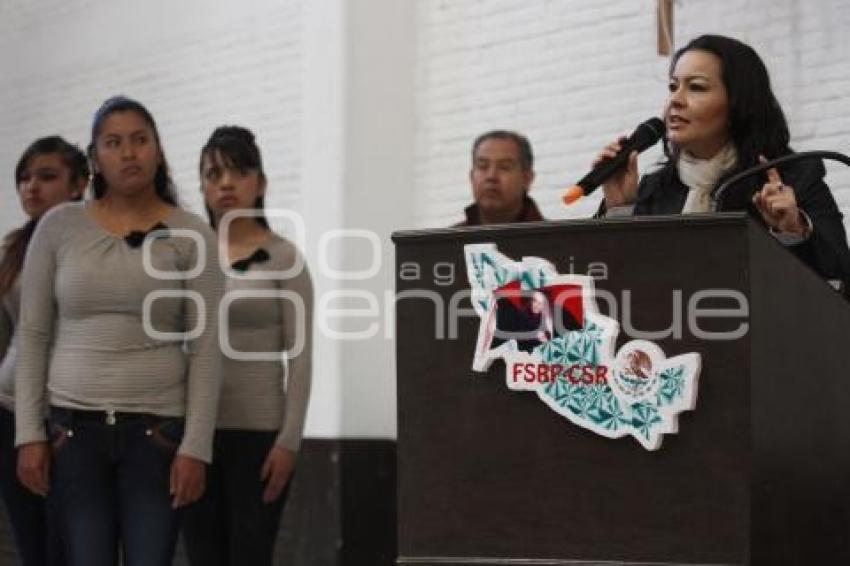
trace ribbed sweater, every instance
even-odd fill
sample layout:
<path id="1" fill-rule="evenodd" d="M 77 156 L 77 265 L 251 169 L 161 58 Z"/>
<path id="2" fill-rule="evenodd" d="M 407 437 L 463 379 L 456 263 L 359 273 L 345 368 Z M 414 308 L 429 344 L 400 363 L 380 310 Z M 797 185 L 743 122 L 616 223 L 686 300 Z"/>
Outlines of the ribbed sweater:
<path id="1" fill-rule="evenodd" d="M 184 230 L 196 235 L 203 247 L 191 238 L 172 231 L 165 237 L 148 236 L 150 265 L 161 272 L 184 272 L 184 280 L 156 278 L 143 264 L 145 246 L 133 247 L 124 239 L 107 232 L 90 216 L 85 203 L 67 203 L 51 209 L 40 222 L 29 245 L 21 278 L 21 317 L 17 328 L 16 409 L 16 445 L 46 440 L 43 419 L 46 405 L 85 410 L 106 410 L 186 417 L 185 432 L 178 452 L 210 462 L 220 383 L 221 356 L 218 344 L 218 308 L 225 280 L 218 264 L 216 236 L 201 218 L 175 207 L 163 221 L 169 230 Z M 171 293 L 148 304 L 149 324 L 143 324 L 145 307 L 157 291 Z M 177 293 L 192 294 L 194 299 L 173 296 Z M 199 327 L 201 334 L 190 336 Z M 200 273 L 191 273 L 199 265 Z"/>
<path id="2" fill-rule="evenodd" d="M 0 406 L 10 410 L 14 410 L 14 378 L 16 351 L 14 333 L 19 314 L 20 300 L 20 278 L 18 278 L 8 292 L 0 299 Z M 0 258 L 2 258 L 2 250 L 0 250 Z"/>
<path id="3" fill-rule="evenodd" d="M 217 427 L 224 429 L 279 431 L 276 442 L 292 451 L 299 451 L 311 386 L 312 324 L 313 293 L 310 277 L 302 256 L 290 241 L 272 234 L 268 241 L 260 248 L 263 259 L 249 262 L 245 271 L 231 271 L 226 282 L 225 304 L 227 328 L 222 324 L 219 331 L 227 335 L 222 343 L 230 346 L 224 353 L 221 390 Z"/>

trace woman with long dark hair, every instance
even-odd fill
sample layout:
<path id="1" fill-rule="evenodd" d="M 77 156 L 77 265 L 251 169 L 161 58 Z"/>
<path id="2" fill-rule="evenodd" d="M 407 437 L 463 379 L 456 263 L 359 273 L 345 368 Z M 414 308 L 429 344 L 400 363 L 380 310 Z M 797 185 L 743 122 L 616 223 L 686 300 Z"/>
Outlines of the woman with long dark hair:
<path id="1" fill-rule="evenodd" d="M 89 172 L 87 159 L 82 151 L 59 136 L 49 136 L 34 141 L 24 152 L 16 165 L 14 179 L 22 209 L 30 219 L 22 227 L 12 231 L 3 240 L 0 253 L 0 487 L 23 566 L 63 563 L 61 549 L 55 532 L 48 533 L 48 522 L 44 498 L 30 492 L 18 481 L 15 470 L 16 455 L 14 445 L 14 378 L 16 351 L 14 335 L 19 313 L 21 288 L 19 279 L 28 245 L 42 215 L 55 205 L 71 200 L 79 200 L 88 182 Z"/>
<path id="2" fill-rule="evenodd" d="M 239 126 L 217 127 L 202 150 L 200 164 L 202 188 L 211 224 L 218 229 L 222 259 L 226 259 L 227 277 L 225 305 L 228 326 L 220 328 L 225 352 L 221 395 L 208 488 L 200 501 L 186 509 L 183 532 L 190 562 L 197 566 L 271 565 L 278 526 L 301 441 L 311 381 L 312 284 L 303 259 L 293 243 L 271 231 L 264 212 L 266 180 L 259 149 L 251 132 Z"/>
<path id="3" fill-rule="evenodd" d="M 206 463 L 210 461 L 220 379 L 217 316 L 223 281 L 217 262 L 215 235 L 202 220 L 178 207 L 154 119 L 142 104 L 122 96 L 107 100 L 95 114 L 89 151 L 94 173 L 92 202 L 59 205 L 45 215 L 32 237 L 22 275 L 22 302 L 16 382 L 16 438 L 19 480 L 35 493 L 49 493 L 57 508 L 68 560 L 74 566 L 112 566 L 120 561 L 129 565 L 171 565 L 178 530 L 177 508 L 197 500 L 203 493 Z M 44 407 L 49 407 L 47 430 L 44 424 Z"/>
<path id="4" fill-rule="evenodd" d="M 712 208 L 711 192 L 725 180 L 750 166 L 791 153 L 789 129 L 782 109 L 771 88 L 768 72 L 762 60 L 751 47 L 735 39 L 716 35 L 702 35 L 675 52 L 669 72 L 669 92 L 664 111 L 666 127 L 665 161 L 659 169 L 638 179 L 637 152 L 632 153 L 627 167 L 604 184 L 605 209 L 631 204 L 635 215 L 709 212 Z M 755 177 L 741 182 L 726 191 L 718 205 L 719 210 L 749 210 L 796 255 L 824 277 L 847 282 L 850 277 L 850 258 L 841 214 L 824 180 L 825 168 L 821 160 L 803 160 L 769 171 L 761 178 Z M 596 160 L 610 158 L 620 149 L 621 138 L 605 147 Z"/>

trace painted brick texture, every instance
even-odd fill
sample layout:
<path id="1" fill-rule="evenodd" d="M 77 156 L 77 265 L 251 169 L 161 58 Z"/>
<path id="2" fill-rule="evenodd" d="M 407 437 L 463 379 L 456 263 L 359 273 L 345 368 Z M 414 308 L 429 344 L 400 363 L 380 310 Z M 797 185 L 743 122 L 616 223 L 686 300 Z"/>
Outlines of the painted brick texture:
<path id="1" fill-rule="evenodd" d="M 125 0 L 107 3 L 88 1 L 69 3 L 53 0 L 32 2 L 0 1 L 0 132 L 0 185 L 5 191 L 0 212 L 0 228 L 4 233 L 23 219 L 12 197 L 14 165 L 25 146 L 37 137 L 57 133 L 83 147 L 89 142 L 91 117 L 102 101 L 115 94 L 125 94 L 143 102 L 157 119 L 165 152 L 183 204 L 197 213 L 202 211 L 199 191 L 198 160 L 200 148 L 216 125 L 236 123 L 253 129 L 263 152 L 270 188 L 268 203 L 273 206 L 297 206 L 299 202 L 301 70 L 301 4 L 299 0 L 252 2 L 250 11 L 242 5 L 194 0 L 178 3 L 157 0 L 144 6 Z"/>

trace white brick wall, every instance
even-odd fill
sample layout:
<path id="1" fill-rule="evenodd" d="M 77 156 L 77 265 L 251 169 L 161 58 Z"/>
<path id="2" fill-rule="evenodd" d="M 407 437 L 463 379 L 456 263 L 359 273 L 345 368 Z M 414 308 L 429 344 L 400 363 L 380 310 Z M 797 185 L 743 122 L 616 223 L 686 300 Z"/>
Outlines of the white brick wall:
<path id="1" fill-rule="evenodd" d="M 54 0 L 16 2 L 0 1 L 0 132 L 0 177 L 3 187 L 13 189 L 13 168 L 24 147 L 36 137 L 58 133 L 84 147 L 88 143 L 91 116 L 104 99 L 119 92 L 138 99 L 150 109 L 158 123 L 162 140 L 182 201 L 196 212 L 201 210 L 197 169 L 199 149 L 214 128 L 224 123 L 239 123 L 253 128 L 263 151 L 270 183 L 270 199 L 275 205 L 299 205 L 301 69 L 301 43 L 300 0 L 252 0 L 249 10 L 234 3 L 213 3 L 202 0 L 132 2 L 127 0 L 70 3 Z M 4 231 L 22 219 L 8 192 L 0 210 L 0 228 Z"/>
<path id="2" fill-rule="evenodd" d="M 417 75 L 416 192 L 415 218 L 417 226 L 443 226 L 457 221 L 470 198 L 468 178 L 470 145 L 476 134 L 495 128 L 517 129 L 529 136 L 537 156 L 537 178 L 532 191 L 548 218 L 584 217 L 594 211 L 599 194 L 566 208 L 560 204 L 561 190 L 584 174 L 600 146 L 660 110 L 666 91 L 667 60 L 656 54 L 655 0 L 427 0 L 420 2 Z M 850 46 L 846 35 L 850 25 L 850 3 L 845 0 L 677 0 L 675 10 L 677 46 L 702 33 L 722 33 L 752 44 L 766 60 L 776 91 L 789 120 L 795 149 L 831 149 L 850 153 Z M 829 181 L 846 216 L 850 214 L 850 169 L 830 165 Z M 657 160 L 658 149 L 641 158 L 642 169 Z"/>

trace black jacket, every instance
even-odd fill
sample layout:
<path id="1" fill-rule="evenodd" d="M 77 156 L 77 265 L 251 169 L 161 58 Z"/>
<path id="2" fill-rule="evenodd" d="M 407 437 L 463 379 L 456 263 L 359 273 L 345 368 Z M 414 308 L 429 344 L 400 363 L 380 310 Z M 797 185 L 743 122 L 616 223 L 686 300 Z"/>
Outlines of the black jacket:
<path id="1" fill-rule="evenodd" d="M 796 161 L 778 169 L 784 184 L 793 187 L 799 208 L 805 212 L 812 221 L 813 231 L 809 238 L 800 244 L 792 245 L 787 248 L 824 278 L 841 280 L 847 289 L 847 283 L 850 279 L 850 252 L 841 214 L 829 188 L 824 181 L 825 167 L 820 159 Z M 676 167 L 671 164 L 641 178 L 634 210 L 634 215 L 678 214 L 682 212 L 689 189 L 679 178 Z M 718 207 L 719 211 L 747 210 L 754 218 L 763 223 L 760 213 L 751 204 L 753 194 L 767 181 L 765 176 L 757 176 L 732 186 L 726 192 Z"/>

